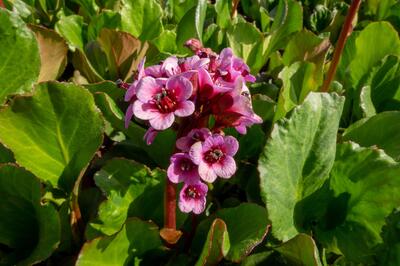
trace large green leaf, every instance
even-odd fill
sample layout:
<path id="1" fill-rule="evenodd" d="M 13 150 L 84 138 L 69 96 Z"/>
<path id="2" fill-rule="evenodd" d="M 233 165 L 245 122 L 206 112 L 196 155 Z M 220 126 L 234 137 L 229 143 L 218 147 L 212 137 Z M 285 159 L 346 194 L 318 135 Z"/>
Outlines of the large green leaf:
<path id="1" fill-rule="evenodd" d="M 390 216 L 387 217 L 385 225 L 382 230 L 382 236 L 384 243 L 379 246 L 377 254 L 380 265 L 395 266 L 400 265 L 400 226 L 399 228 L 400 220 L 400 208 L 393 212 Z"/>
<path id="2" fill-rule="evenodd" d="M 207 233 L 207 232 L 215 218 L 219 218 L 225 222 L 228 230 L 230 245 L 229 253 L 226 255 L 226 259 L 237 263 L 241 261 L 258 245 L 263 241 L 267 234 L 269 229 L 269 225 L 268 216 L 265 208 L 255 204 L 248 203 L 244 203 L 234 208 L 219 209 L 213 216 L 202 222 L 200 224 L 197 230 L 193 243 L 195 243 L 195 248 L 199 248 L 199 245 L 206 242 L 202 239 Z"/>
<path id="3" fill-rule="evenodd" d="M 105 28 L 112 29 L 117 29 L 121 27 L 121 15 L 117 12 L 110 10 L 104 10 L 99 14 L 91 19 L 91 20 L 88 26 L 88 40 L 96 40 L 98 36 L 100 33 L 101 29 Z"/>
<path id="4" fill-rule="evenodd" d="M 234 54 L 239 57 L 244 59 L 244 61 L 248 64 L 250 68 L 252 73 L 257 73 L 266 63 L 268 55 L 266 51 L 270 38 L 264 38 L 263 34 L 260 32 L 256 26 L 250 23 L 244 21 L 237 23 L 228 29 L 227 34 L 229 45 L 233 50 Z"/>
<path id="5" fill-rule="evenodd" d="M 40 61 L 38 45 L 34 35 L 25 24 L 19 16 L 4 9 L 0 8 L 0 93 L 0 105 L 4 103 L 7 95 L 26 92 L 32 90 L 34 84 L 38 79 L 40 68 Z"/>
<path id="6" fill-rule="evenodd" d="M 176 43 L 178 51 L 182 54 L 188 53 L 191 51 L 190 50 L 184 47 L 185 42 L 191 38 L 198 38 L 196 32 L 196 27 L 194 18 L 196 13 L 196 7 L 194 7 L 188 11 L 182 18 L 177 26 L 176 33 Z"/>
<path id="7" fill-rule="evenodd" d="M 217 0 L 215 3 L 215 10 L 217 14 L 216 20 L 217 24 L 220 28 L 224 29 L 228 28 L 231 24 L 231 16 L 230 18 L 232 2 L 231 0 Z"/>
<path id="8" fill-rule="evenodd" d="M 288 259 L 293 265 L 306 266 L 320 266 L 322 265 L 319 257 L 319 253 L 316 244 L 313 239 L 309 236 L 305 234 L 298 234 L 298 235 L 274 249 L 279 252 L 282 256 Z"/>
<path id="9" fill-rule="evenodd" d="M 317 69 L 315 64 L 308 62 L 297 62 L 287 67 L 284 67 L 278 76 L 283 82 L 283 86 L 280 92 L 278 100 L 277 107 L 274 117 L 275 122 L 283 117 L 291 110 L 297 105 L 301 104 L 309 93 L 318 89 L 318 79 L 316 76 Z"/>
<path id="10" fill-rule="evenodd" d="M 39 45 L 41 63 L 41 67 L 39 76 L 38 81 L 40 82 L 52 80 L 56 80 L 63 72 L 66 66 L 67 62 L 67 57 L 68 47 L 64 39 L 53 30 L 47 29 L 48 28 L 32 25 L 30 27 L 35 34 Z"/>
<path id="11" fill-rule="evenodd" d="M 99 207 L 98 219 L 90 225 L 95 229 L 107 235 L 111 235 L 120 230 L 128 215 L 128 209 L 135 199 L 145 192 L 145 190 L 157 185 L 161 181 L 148 168 L 135 162 L 124 159 L 112 159 L 98 172 L 96 173 L 94 178 L 97 186 L 101 189 L 107 198 Z"/>
<path id="12" fill-rule="evenodd" d="M 203 31 L 207 8 L 207 0 L 198 0 L 198 3 L 196 8 L 195 17 L 195 26 L 197 34 L 198 37 L 200 41 L 202 41 L 202 37 Z"/>
<path id="13" fill-rule="evenodd" d="M 271 135 L 260 157 L 258 168 L 260 175 L 261 194 L 267 207 L 270 219 L 273 225 L 273 233 L 278 239 L 286 241 L 295 236 L 298 232 L 295 225 L 294 212 L 297 203 L 303 198 L 312 193 L 320 187 L 326 179 L 334 161 L 336 142 L 336 135 L 343 105 L 344 99 L 335 94 L 315 93 L 310 93 L 302 105 L 295 108 L 289 119 L 285 119 L 274 125 Z"/>
<path id="14" fill-rule="evenodd" d="M 84 50 L 84 46 L 85 40 L 83 35 L 84 31 L 83 26 L 83 17 L 76 15 L 72 15 L 68 16 L 63 16 L 59 19 L 55 25 L 55 29 L 67 42 L 71 50 L 73 51 L 77 48 L 82 51 Z"/>
<path id="15" fill-rule="evenodd" d="M 156 0 L 122 0 L 121 3 L 121 12 L 120 10 L 121 18 L 122 30 L 130 33 L 134 36 L 138 38 L 143 41 L 151 40 L 159 36 L 163 29 L 162 21 L 161 20 L 163 15 L 162 8 Z"/>
<path id="16" fill-rule="evenodd" d="M 78 266 L 92 265 L 107 266 L 136 265 L 136 261 L 141 259 L 145 254 L 147 252 L 161 247 L 161 241 L 159 235 L 158 227 L 153 223 L 143 221 L 137 218 L 130 218 L 118 233 L 112 236 L 100 237 L 85 243 L 82 248 L 78 257 L 76 264 Z"/>
<path id="17" fill-rule="evenodd" d="M 384 241 L 380 235 L 385 222 L 385 218 L 399 205 L 400 199 L 399 189 L 400 185 L 400 165 L 380 150 L 371 148 L 362 148 L 353 143 L 338 144 L 335 162 L 331 171 L 329 180 L 325 186 L 300 204 L 297 215 L 299 226 L 313 231 L 314 236 L 330 251 L 339 254 L 343 254 L 348 260 L 360 263 L 370 262 L 375 248 Z"/>
<path id="18" fill-rule="evenodd" d="M 227 230 L 227 226 L 223 220 L 217 218 L 214 220 L 208 233 L 207 238 L 200 256 L 195 266 L 217 265 L 222 258 L 227 255 L 230 247 L 229 236 Z"/>
<path id="19" fill-rule="evenodd" d="M 370 24 L 347 43 L 345 49 L 349 51 L 349 53 L 345 53 L 339 65 L 339 73 L 346 73 L 348 76 L 349 84 L 354 88 L 356 88 L 362 80 L 366 74 L 386 56 L 391 54 L 396 55 L 400 55 L 400 41 L 397 31 L 387 22 L 374 22 Z M 370 43 L 376 44 L 371 47 Z M 379 39 L 379 43 L 375 41 Z"/>
<path id="20" fill-rule="evenodd" d="M 301 30 L 303 25 L 303 16 L 301 3 L 293 0 L 280 0 L 275 13 L 274 21 L 271 27 L 271 32 L 270 41 L 268 45 L 267 51 L 267 55 L 269 55 L 273 52 L 279 49 L 284 48 L 288 40 L 292 34 L 296 32 Z"/>
<path id="21" fill-rule="evenodd" d="M 0 111 L 0 140 L 14 152 L 16 161 L 44 181 L 48 182 L 52 185 L 70 191 L 76 179 L 87 165 L 102 142 L 103 126 L 103 120 L 94 103 L 92 95 L 84 89 L 78 86 L 66 83 L 49 82 L 38 85 L 33 96 L 18 97 L 7 107 Z"/>
<path id="22" fill-rule="evenodd" d="M 49 257 L 60 241 L 60 223 L 58 214 L 51 204 L 41 204 L 41 189 L 39 180 L 30 173 L 25 170 L 14 165 L 2 165 L 0 168 L 0 244 L 7 246 L 11 250 L 0 257 L 0 265 L 30 265 L 35 264 Z"/>
<path id="23" fill-rule="evenodd" d="M 379 148 L 383 149 L 387 154 L 391 156 L 396 160 L 400 160 L 400 140 L 399 136 L 400 128 L 400 111 L 389 111 L 387 112 L 383 112 L 369 118 L 366 118 L 359 121 L 350 126 L 343 134 L 343 140 L 350 140 L 356 142 L 362 146 L 367 147 L 375 145 Z"/>

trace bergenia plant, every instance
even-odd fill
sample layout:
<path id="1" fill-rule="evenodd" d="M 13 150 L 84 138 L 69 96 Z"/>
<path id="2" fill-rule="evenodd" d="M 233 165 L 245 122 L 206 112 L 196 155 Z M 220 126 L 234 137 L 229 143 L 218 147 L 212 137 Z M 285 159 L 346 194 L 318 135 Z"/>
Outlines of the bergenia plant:
<path id="1" fill-rule="evenodd" d="M 230 48 L 224 48 L 219 55 L 208 48 L 203 48 L 198 40 L 192 39 L 185 44 L 196 54 L 190 57 L 180 58 L 172 56 L 157 65 L 145 67 L 145 60 L 141 62 L 134 80 L 126 92 L 125 99 L 129 104 L 125 117 L 126 127 L 132 118 L 139 119 L 148 124 L 148 129 L 144 137 L 147 144 L 151 144 L 155 138 L 158 132 L 170 128 L 177 131 L 176 149 L 170 159 L 170 165 L 167 172 L 166 203 L 165 227 L 175 228 L 175 210 L 172 206 L 175 200 L 175 184 L 184 183 L 179 195 L 178 205 L 181 212 L 199 214 L 205 211 L 208 184 L 215 182 L 218 178 L 229 179 L 234 175 L 237 168 L 234 157 L 239 148 L 239 142 L 232 136 L 226 136 L 224 132 L 225 128 L 234 128 L 241 134 L 246 134 L 246 128 L 254 124 L 262 123 L 262 119 L 253 111 L 250 92 L 245 82 L 254 82 L 255 78 L 243 60 L 235 56 Z"/>

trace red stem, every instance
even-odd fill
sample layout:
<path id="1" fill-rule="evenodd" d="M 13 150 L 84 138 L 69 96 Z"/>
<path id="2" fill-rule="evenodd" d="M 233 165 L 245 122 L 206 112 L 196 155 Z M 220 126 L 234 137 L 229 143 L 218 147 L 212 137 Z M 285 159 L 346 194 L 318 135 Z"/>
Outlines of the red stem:
<path id="1" fill-rule="evenodd" d="M 0 7 L 5 8 L 5 6 L 2 0 L 0 0 Z"/>
<path id="2" fill-rule="evenodd" d="M 353 0 L 350 7 L 347 15 L 342 29 L 334 51 L 333 58 L 330 65 L 328 72 L 321 89 L 322 92 L 329 92 L 330 85 L 333 80 L 336 73 L 337 67 L 342 53 L 347 39 L 350 35 L 353 29 L 352 23 L 356 15 L 362 0 Z"/>
<path id="3" fill-rule="evenodd" d="M 166 181 L 165 192 L 165 199 L 164 204 L 165 202 L 164 215 L 164 227 L 170 229 L 176 229 L 176 184 L 172 183 L 167 177 Z"/>

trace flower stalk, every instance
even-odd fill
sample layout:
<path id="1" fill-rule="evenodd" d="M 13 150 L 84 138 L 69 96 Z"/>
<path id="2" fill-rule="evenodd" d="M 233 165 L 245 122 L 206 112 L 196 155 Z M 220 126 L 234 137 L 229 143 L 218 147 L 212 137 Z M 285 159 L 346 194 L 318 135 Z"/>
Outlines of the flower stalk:
<path id="1" fill-rule="evenodd" d="M 322 92 L 328 92 L 331 84 L 335 76 L 340 59 L 342 53 L 346 42 L 348 38 L 352 32 L 353 28 L 353 22 L 361 3 L 361 0 L 353 0 L 347 15 L 342 29 L 339 36 L 334 52 L 332 60 L 325 79 L 321 89 Z"/>

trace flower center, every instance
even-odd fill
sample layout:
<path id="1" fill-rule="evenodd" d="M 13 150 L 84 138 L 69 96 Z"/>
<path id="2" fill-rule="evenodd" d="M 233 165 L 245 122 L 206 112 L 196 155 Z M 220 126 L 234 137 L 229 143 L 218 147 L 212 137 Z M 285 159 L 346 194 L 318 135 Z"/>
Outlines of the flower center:
<path id="1" fill-rule="evenodd" d="M 190 171 L 192 170 L 194 165 L 193 164 L 191 161 L 187 160 L 183 160 L 181 163 L 180 167 L 182 171 Z"/>
<path id="2" fill-rule="evenodd" d="M 176 105 L 177 105 L 175 96 L 172 90 L 172 93 L 164 88 L 163 88 L 161 92 L 155 95 L 154 98 L 156 105 L 160 112 L 165 113 L 169 113 L 175 111 Z"/>
<path id="3" fill-rule="evenodd" d="M 194 199 L 198 199 L 201 198 L 201 193 L 195 186 L 189 185 L 185 191 L 185 195 L 190 198 Z"/>
<path id="4" fill-rule="evenodd" d="M 221 149 L 217 148 L 216 148 L 208 151 L 205 155 L 205 160 L 209 163 L 215 163 L 219 161 L 224 155 L 224 154 Z"/>

